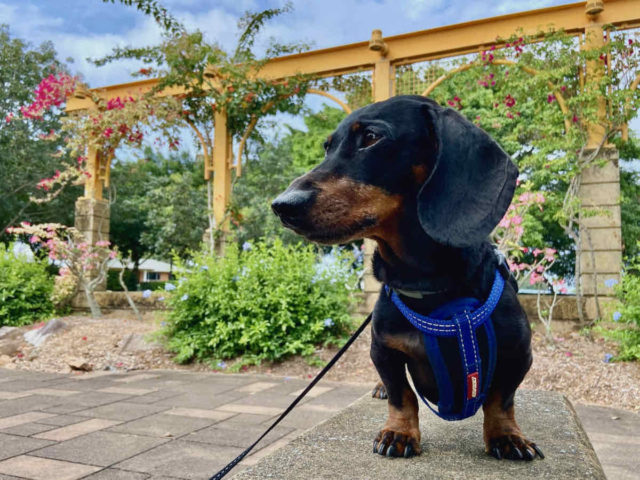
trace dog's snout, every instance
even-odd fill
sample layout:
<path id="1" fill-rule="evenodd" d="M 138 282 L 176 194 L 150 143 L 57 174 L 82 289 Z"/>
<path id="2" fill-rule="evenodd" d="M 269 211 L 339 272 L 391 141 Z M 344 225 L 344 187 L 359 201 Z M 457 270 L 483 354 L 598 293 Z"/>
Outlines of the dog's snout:
<path id="1" fill-rule="evenodd" d="M 312 204 L 313 198 L 313 192 L 308 190 L 302 190 L 296 189 L 289 191 L 285 191 L 274 200 L 271 205 L 274 212 L 283 220 L 290 220 L 296 217 L 303 215 L 308 207 Z"/>

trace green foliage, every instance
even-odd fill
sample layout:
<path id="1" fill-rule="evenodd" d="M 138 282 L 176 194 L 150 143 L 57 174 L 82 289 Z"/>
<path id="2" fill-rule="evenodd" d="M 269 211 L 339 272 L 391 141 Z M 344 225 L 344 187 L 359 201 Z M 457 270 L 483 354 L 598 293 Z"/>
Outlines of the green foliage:
<path id="1" fill-rule="evenodd" d="M 79 189 L 75 187 L 69 189 L 46 205 L 30 203 L 30 197 L 35 194 L 37 182 L 62 167 L 62 159 L 54 156 L 62 141 L 45 141 L 40 138 L 59 129 L 62 112 L 58 109 L 46 112 L 40 122 L 29 122 L 19 116 L 18 107 L 32 102 L 34 89 L 42 78 L 66 68 L 59 60 L 51 43 L 44 43 L 35 48 L 25 41 L 11 36 L 8 25 L 0 25 L 0 118 L 0 240 L 7 240 L 5 229 L 21 221 L 39 222 L 56 221 L 69 224 L 73 222 L 73 205 Z"/>
<path id="2" fill-rule="evenodd" d="M 106 288 L 110 291 L 122 291 L 124 290 L 121 285 L 119 279 L 120 270 L 109 270 L 107 274 L 107 283 Z M 137 279 L 135 273 L 131 270 L 126 269 L 124 273 L 123 280 L 129 291 L 136 291 L 138 288 L 138 284 Z"/>
<path id="3" fill-rule="evenodd" d="M 263 360 L 276 361 L 295 354 L 311 355 L 318 344 L 338 343 L 352 326 L 349 310 L 355 277 L 351 266 L 354 260 L 352 254 L 334 250 L 332 262 L 323 262 L 319 268 L 317 253 L 313 246 L 285 245 L 278 239 L 272 243 L 260 242 L 244 245 L 242 250 L 235 244 L 230 246 L 223 257 L 213 257 L 202 254 L 195 255 L 193 264 L 184 265 L 177 288 L 167 302 L 171 308 L 167 321 L 168 348 L 177 353 L 177 362 L 210 359 L 218 360 L 242 357 L 244 363 L 258 363 Z"/>
<path id="4" fill-rule="evenodd" d="M 346 115 L 343 110 L 331 107 L 325 105 L 319 112 L 309 114 L 304 117 L 304 121 L 307 131 L 298 130 L 291 128 L 291 151 L 293 158 L 293 167 L 300 172 L 305 172 L 314 167 L 322 161 L 324 157 L 324 152 L 323 145 L 327 138 L 335 129 L 340 122 Z"/>
<path id="5" fill-rule="evenodd" d="M 626 256 L 630 258 L 640 256 L 640 251 L 639 244 L 637 243 L 640 239 L 640 173 L 635 171 L 628 171 L 621 169 L 620 174 L 621 202 L 622 235 L 623 251 Z"/>
<path id="6" fill-rule="evenodd" d="M 604 330 L 605 335 L 619 342 L 620 346 L 619 353 L 615 360 L 630 361 L 636 361 L 640 360 L 640 257 L 635 257 L 626 267 L 620 284 L 616 286 L 616 294 L 620 302 L 620 309 L 613 314 L 613 320 L 620 323 L 621 328 L 613 330 Z M 639 242 L 636 248 L 640 248 L 640 242 Z"/>
<path id="7" fill-rule="evenodd" d="M 25 255 L 13 255 L 13 243 L 6 247 L 0 242 L 0 326 L 17 326 L 26 325 L 46 318 L 53 313 L 54 308 L 51 297 L 55 280 L 47 273 L 47 262 L 43 260 L 37 260 L 29 261 Z"/>
<path id="8" fill-rule="evenodd" d="M 152 282 L 141 282 L 139 285 L 139 290 L 142 291 L 146 290 L 157 291 L 164 290 L 167 282 L 165 281 L 156 281 Z"/>
<path id="9" fill-rule="evenodd" d="M 151 255 L 164 259 L 170 258 L 173 252 L 183 257 L 200 246 L 206 225 L 206 196 L 202 171 L 202 163 L 195 160 L 185 153 L 165 157 L 146 149 L 143 158 L 136 161 L 117 162 L 113 165 L 111 176 L 111 239 L 125 255 L 130 255 L 136 266 L 143 257 Z"/>

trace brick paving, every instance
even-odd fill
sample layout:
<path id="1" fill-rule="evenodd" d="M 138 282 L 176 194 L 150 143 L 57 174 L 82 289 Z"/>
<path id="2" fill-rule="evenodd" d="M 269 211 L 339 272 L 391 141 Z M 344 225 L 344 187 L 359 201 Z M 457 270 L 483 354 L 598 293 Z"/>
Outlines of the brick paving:
<path id="1" fill-rule="evenodd" d="M 304 380 L 257 375 L 234 375 L 164 371 L 116 373 L 96 372 L 80 375 L 61 375 L 0 369 L 0 480 L 73 480 L 80 479 L 103 480 L 142 480 L 207 479 L 238 454 L 259 435 L 309 382 Z M 284 445 L 308 428 L 328 418 L 369 391 L 369 386 L 322 382 L 281 425 L 265 438 L 233 473 L 254 464 L 261 458 Z"/>
<path id="2" fill-rule="evenodd" d="M 157 371 L 120 373 L 96 372 L 80 375 L 63 375 L 0 369 L 0 480 L 146 480 L 207 479 L 238 454 L 258 436 L 307 384 L 306 380 L 258 375 L 232 375 L 175 371 Z M 617 480 L 635 479 L 640 466 L 637 450 L 640 445 L 640 415 L 605 407 L 577 405 L 576 409 L 608 477 Z M 323 382 L 232 472 L 235 474 L 291 441 L 307 429 L 329 418 L 370 390 L 370 386 Z"/>

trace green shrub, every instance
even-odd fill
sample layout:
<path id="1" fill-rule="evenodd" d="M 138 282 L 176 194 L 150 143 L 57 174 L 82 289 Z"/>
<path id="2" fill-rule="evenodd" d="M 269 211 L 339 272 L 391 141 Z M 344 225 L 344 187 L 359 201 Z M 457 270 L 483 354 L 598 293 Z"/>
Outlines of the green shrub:
<path id="1" fill-rule="evenodd" d="M 615 287 L 616 294 L 620 302 L 618 310 L 613 313 L 613 321 L 620 323 L 620 328 L 612 330 L 602 330 L 606 336 L 619 342 L 620 346 L 619 353 L 615 358 L 616 360 L 629 361 L 640 360 L 640 256 L 636 256 L 628 262 L 622 276 L 621 283 Z"/>
<path id="2" fill-rule="evenodd" d="M 286 246 L 278 239 L 272 243 L 258 242 L 252 245 L 246 242 L 241 250 L 237 245 L 230 246 L 223 257 L 212 257 L 205 254 L 195 255 L 194 264 L 177 267 L 180 272 L 177 287 L 167 302 L 172 308 L 168 316 L 166 332 L 170 349 L 177 353 L 176 361 L 185 362 L 195 359 L 219 360 L 242 357 L 242 364 L 257 363 L 263 360 L 276 361 L 294 354 L 311 355 L 318 344 L 340 343 L 353 324 L 349 313 L 357 276 L 353 271 L 354 257 L 352 253 L 333 250 L 331 255 L 320 258 L 314 246 L 290 245 Z"/>
<path id="3" fill-rule="evenodd" d="M 165 285 L 169 282 L 163 281 L 154 281 L 152 282 L 141 282 L 139 285 L 139 289 L 140 291 L 149 290 L 154 291 L 165 290 Z"/>
<path id="4" fill-rule="evenodd" d="M 31 261 L 24 255 L 13 255 L 13 243 L 6 247 L 0 243 L 0 326 L 19 326 L 29 324 L 46 318 L 52 314 L 54 307 L 51 299 L 54 283 L 53 277 L 47 271 L 47 261 L 35 259 Z"/>

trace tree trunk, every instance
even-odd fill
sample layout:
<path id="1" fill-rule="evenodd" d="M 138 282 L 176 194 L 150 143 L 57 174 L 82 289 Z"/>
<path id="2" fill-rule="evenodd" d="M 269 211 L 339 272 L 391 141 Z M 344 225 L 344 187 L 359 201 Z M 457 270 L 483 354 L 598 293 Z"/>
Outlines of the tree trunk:
<path id="1" fill-rule="evenodd" d="M 91 316 L 94 318 L 100 318 L 102 315 L 101 310 L 92 292 L 89 290 L 88 285 L 85 284 L 83 287 L 88 304 L 91 312 Z"/>

